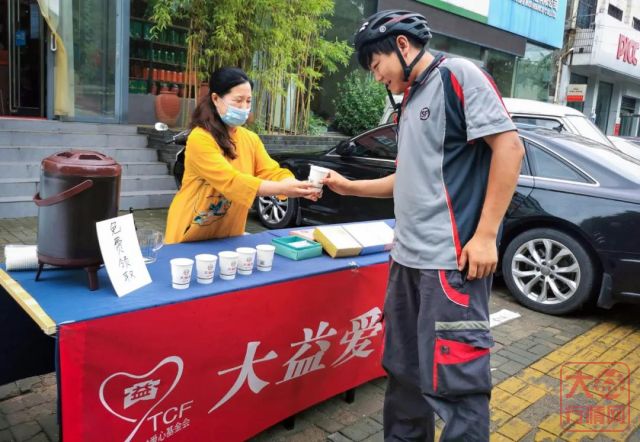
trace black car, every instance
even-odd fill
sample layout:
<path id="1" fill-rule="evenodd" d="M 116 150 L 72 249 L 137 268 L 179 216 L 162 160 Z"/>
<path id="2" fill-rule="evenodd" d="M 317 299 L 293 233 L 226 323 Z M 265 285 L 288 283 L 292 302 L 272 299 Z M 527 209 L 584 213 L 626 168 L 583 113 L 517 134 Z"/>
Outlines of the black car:
<path id="1" fill-rule="evenodd" d="M 516 192 L 506 215 L 500 249 L 502 274 L 509 289 L 520 302 L 535 310 L 553 314 L 561 314 L 576 310 L 591 300 L 597 300 L 598 305 L 607 308 L 619 301 L 640 301 L 640 178 L 640 162 L 613 148 L 574 135 L 540 129 L 519 131 L 527 151 Z M 307 179 L 310 164 L 331 168 L 351 179 L 370 179 L 382 177 L 395 172 L 396 140 L 394 125 L 385 125 L 344 141 L 331 150 L 311 154 L 287 153 L 272 155 L 282 166 L 290 168 L 299 179 Z M 271 228 L 280 228 L 290 225 L 335 223 L 376 219 L 393 218 L 393 201 L 389 199 L 342 197 L 325 188 L 323 197 L 317 202 L 301 199 L 258 198 L 259 216 L 264 225 Z"/>

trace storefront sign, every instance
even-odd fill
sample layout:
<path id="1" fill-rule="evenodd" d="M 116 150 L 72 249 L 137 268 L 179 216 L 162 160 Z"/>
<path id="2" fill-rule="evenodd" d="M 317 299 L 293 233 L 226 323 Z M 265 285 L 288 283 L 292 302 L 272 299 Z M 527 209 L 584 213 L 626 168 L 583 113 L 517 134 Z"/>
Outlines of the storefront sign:
<path id="1" fill-rule="evenodd" d="M 304 278 L 163 306 L 61 325 L 59 331 L 62 415 L 62 433 L 65 441 L 237 441 L 244 440 L 306 408 L 383 375 L 381 356 L 384 331 L 382 313 L 388 267 L 385 263 Z"/>
<path id="2" fill-rule="evenodd" d="M 586 94 L 587 86 L 586 84 L 569 84 L 567 91 L 567 97 L 566 95 L 567 102 L 584 102 Z"/>
<path id="3" fill-rule="evenodd" d="M 511 0 L 530 9 L 539 13 L 546 15 L 550 17 L 555 18 L 558 12 L 558 0 Z"/>
<path id="4" fill-rule="evenodd" d="M 487 20 L 489 13 L 490 0 L 418 0 L 419 2 L 441 9 L 445 10 L 454 14 L 487 24 Z"/>
<path id="5" fill-rule="evenodd" d="M 588 52 L 575 51 L 571 56 L 571 63 L 575 66 L 598 66 L 604 69 L 623 74 L 635 79 L 640 79 L 640 66 L 638 62 L 640 47 L 640 31 L 625 26 L 619 21 L 605 13 L 596 14 L 595 25 L 595 30 L 581 33 L 579 29 L 577 38 L 590 38 L 592 42 L 592 49 Z M 611 32 L 615 29 L 619 32 Z M 621 28 L 625 31 L 620 32 Z"/>
<path id="6" fill-rule="evenodd" d="M 564 35 L 564 25 L 567 0 L 491 0 L 488 21 L 489 25 L 520 35 L 532 40 L 558 48 L 562 47 Z"/>
<path id="7" fill-rule="evenodd" d="M 638 61 L 636 55 L 637 50 L 640 48 L 640 43 L 622 34 L 619 35 L 617 54 L 615 58 L 624 62 L 636 66 Z"/>

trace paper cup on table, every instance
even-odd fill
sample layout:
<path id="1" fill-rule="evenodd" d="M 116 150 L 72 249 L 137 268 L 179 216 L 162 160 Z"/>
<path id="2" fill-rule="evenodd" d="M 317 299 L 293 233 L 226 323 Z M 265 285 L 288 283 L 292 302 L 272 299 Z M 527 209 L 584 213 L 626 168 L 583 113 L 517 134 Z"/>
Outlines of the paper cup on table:
<path id="1" fill-rule="evenodd" d="M 263 244 L 256 247 L 257 253 L 257 270 L 260 271 L 266 272 L 271 270 L 274 257 L 275 247 L 276 246 Z"/>
<path id="2" fill-rule="evenodd" d="M 231 280 L 235 279 L 237 269 L 238 261 L 238 253 L 231 251 L 223 251 L 218 254 L 220 271 L 220 278 L 226 280 Z"/>
<path id="3" fill-rule="evenodd" d="M 329 175 L 330 169 L 318 166 L 312 165 L 311 164 L 308 180 L 312 185 L 322 190 L 323 185 L 320 181 Z"/>
<path id="4" fill-rule="evenodd" d="M 199 254 L 195 256 L 196 263 L 197 277 L 197 282 L 201 284 L 211 284 L 214 278 L 216 263 L 218 258 L 214 255 L 210 254 Z"/>
<path id="5" fill-rule="evenodd" d="M 251 275 L 253 270 L 256 253 L 256 249 L 249 247 L 242 247 L 235 249 L 238 254 L 238 273 L 242 275 Z"/>
<path id="6" fill-rule="evenodd" d="M 191 276 L 193 265 L 193 260 L 186 258 L 175 258 L 170 260 L 171 268 L 172 281 L 172 285 L 174 289 L 187 289 L 190 284 Z"/>

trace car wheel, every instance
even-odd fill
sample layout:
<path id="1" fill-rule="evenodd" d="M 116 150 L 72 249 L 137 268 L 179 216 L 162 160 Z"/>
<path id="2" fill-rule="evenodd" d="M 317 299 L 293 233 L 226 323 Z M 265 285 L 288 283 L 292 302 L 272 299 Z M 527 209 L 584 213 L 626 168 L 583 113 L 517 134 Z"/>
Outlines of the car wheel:
<path id="1" fill-rule="evenodd" d="M 506 285 L 519 302 L 534 310 L 555 315 L 564 314 L 579 309 L 591 296 L 594 289 L 595 275 L 595 264 L 583 245 L 571 236 L 554 229 L 539 228 L 527 231 L 514 238 L 508 245 L 503 256 L 502 271 Z"/>
<path id="2" fill-rule="evenodd" d="M 257 206 L 260 221 L 266 228 L 273 229 L 283 228 L 292 224 L 296 217 L 298 206 L 298 201 L 294 198 L 280 199 L 275 196 L 270 196 L 266 197 L 259 197 Z"/>

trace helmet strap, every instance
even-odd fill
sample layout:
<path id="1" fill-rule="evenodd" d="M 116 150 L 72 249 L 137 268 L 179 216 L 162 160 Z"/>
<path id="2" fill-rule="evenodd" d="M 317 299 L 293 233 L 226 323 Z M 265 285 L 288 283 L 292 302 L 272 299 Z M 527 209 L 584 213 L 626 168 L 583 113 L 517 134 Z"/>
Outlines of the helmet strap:
<path id="1" fill-rule="evenodd" d="M 401 103 L 397 103 L 396 104 L 395 99 L 392 93 L 386 85 L 385 84 L 385 88 L 389 98 L 391 104 L 394 110 L 394 111 L 398 112 L 399 111 L 401 107 Z"/>
<path id="2" fill-rule="evenodd" d="M 397 42 L 394 42 L 394 49 L 398 57 L 403 69 L 404 79 L 403 81 L 408 82 L 411 72 L 417 63 L 425 53 L 425 46 L 422 47 L 420 51 L 409 65 L 407 65 L 397 45 Z"/>

